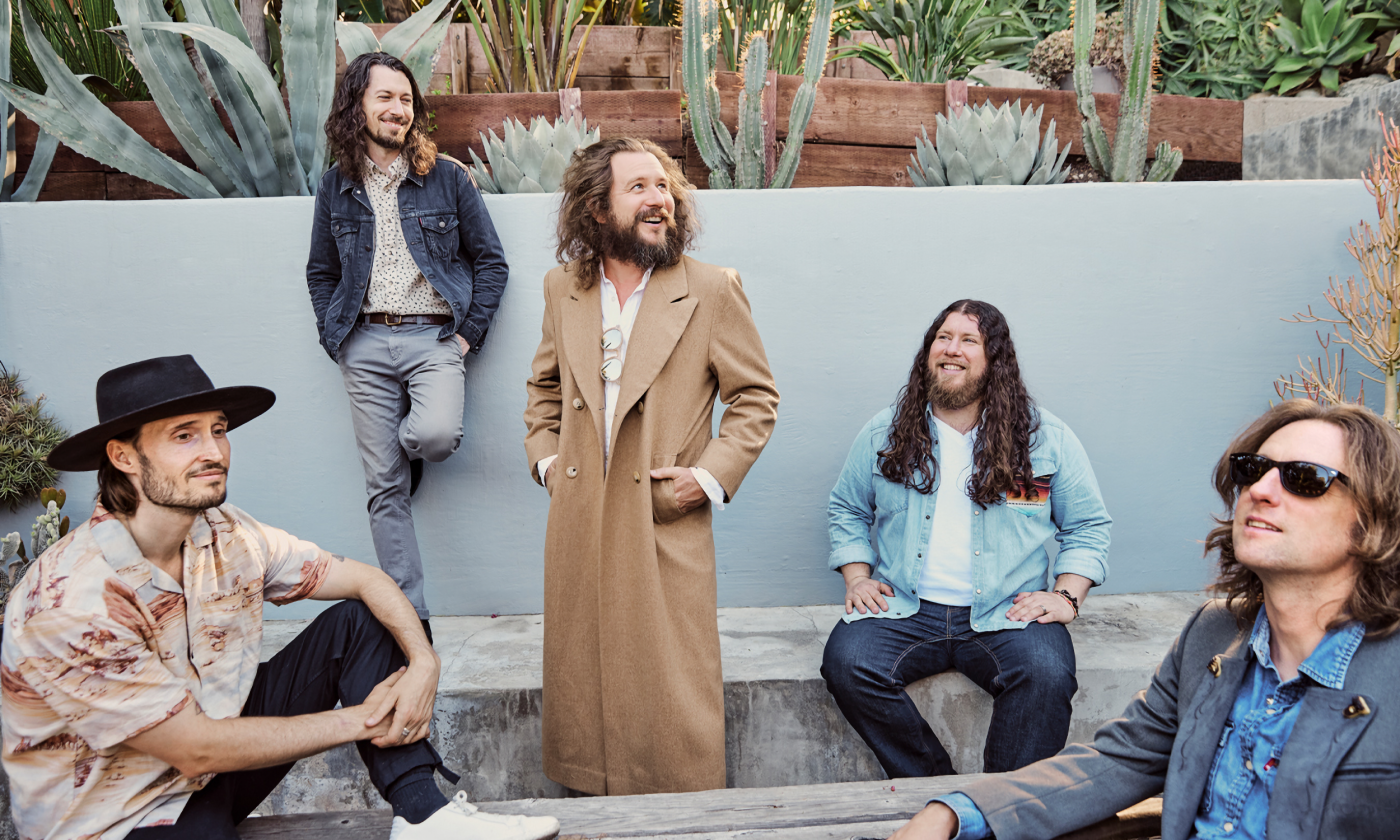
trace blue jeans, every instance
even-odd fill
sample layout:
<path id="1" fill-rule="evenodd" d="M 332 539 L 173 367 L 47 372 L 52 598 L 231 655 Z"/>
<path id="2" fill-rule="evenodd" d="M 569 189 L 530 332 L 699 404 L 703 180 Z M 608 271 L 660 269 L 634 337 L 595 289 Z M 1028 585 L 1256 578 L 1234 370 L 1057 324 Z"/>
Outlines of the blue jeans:
<path id="1" fill-rule="evenodd" d="M 924 602 L 916 614 L 902 619 L 873 618 L 837 624 L 826 645 L 821 672 L 843 715 L 871 749 L 890 779 L 954 774 L 949 756 L 905 690 L 909 683 L 951 669 L 961 672 L 994 697 L 993 712 L 984 752 L 984 772 L 1007 772 L 1056 754 L 1066 743 L 1071 715 L 1071 700 L 1077 689 L 1075 657 L 1072 642 L 1065 625 L 1032 623 L 1024 628 L 978 633 L 970 629 L 970 608 Z"/>

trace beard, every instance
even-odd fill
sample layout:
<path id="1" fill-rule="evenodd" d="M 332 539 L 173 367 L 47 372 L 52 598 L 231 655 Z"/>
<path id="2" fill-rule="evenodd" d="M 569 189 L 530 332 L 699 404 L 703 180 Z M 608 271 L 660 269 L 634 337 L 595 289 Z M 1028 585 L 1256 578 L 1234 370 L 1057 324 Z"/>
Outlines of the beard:
<path id="1" fill-rule="evenodd" d="M 928 402 L 936 408 L 951 411 L 960 410 L 980 400 L 983 396 L 986 372 L 974 379 L 969 378 L 958 386 L 950 386 L 943 383 L 935 371 L 930 370 L 927 391 Z"/>
<path id="2" fill-rule="evenodd" d="M 210 488 L 202 493 L 186 488 L 182 490 L 168 475 L 157 472 L 149 460 L 138 449 L 137 454 L 141 468 L 140 481 L 142 496 L 152 504 L 186 514 L 197 514 L 209 508 L 218 506 L 224 503 L 227 493 L 226 482 L 223 488 Z M 206 463 L 195 467 L 185 478 L 209 470 L 210 464 Z"/>
<path id="3" fill-rule="evenodd" d="M 401 150 L 405 145 L 409 130 L 400 128 L 397 124 L 389 123 L 381 123 L 380 131 L 375 133 L 366 125 L 365 134 L 375 143 L 385 149 L 393 151 Z M 389 126 L 397 129 L 392 134 L 388 133 Z"/>
<path id="4" fill-rule="evenodd" d="M 600 227 L 600 251 L 604 256 L 615 259 L 646 269 L 671 266 L 679 262 L 683 254 L 680 237 L 676 236 L 677 227 L 674 217 L 664 211 L 641 210 L 628 225 L 611 216 L 609 222 Z M 645 242 L 640 236 L 640 227 L 644 218 L 659 214 L 663 217 L 665 235 L 661 242 L 653 244 Z"/>

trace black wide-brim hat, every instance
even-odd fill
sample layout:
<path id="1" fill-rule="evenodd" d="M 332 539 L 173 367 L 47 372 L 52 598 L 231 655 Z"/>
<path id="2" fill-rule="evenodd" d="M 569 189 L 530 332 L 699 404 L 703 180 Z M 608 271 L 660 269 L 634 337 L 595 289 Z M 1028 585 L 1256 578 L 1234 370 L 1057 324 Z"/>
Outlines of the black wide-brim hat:
<path id="1" fill-rule="evenodd" d="M 216 387 L 190 354 L 155 358 L 119 367 L 102 375 L 97 382 L 96 395 L 99 424 L 70 437 L 51 451 L 46 460 L 51 467 L 65 472 L 97 470 L 105 458 L 107 441 L 146 423 L 185 414 L 217 410 L 225 414 L 229 431 L 266 412 L 276 400 L 271 390 L 255 386 Z"/>

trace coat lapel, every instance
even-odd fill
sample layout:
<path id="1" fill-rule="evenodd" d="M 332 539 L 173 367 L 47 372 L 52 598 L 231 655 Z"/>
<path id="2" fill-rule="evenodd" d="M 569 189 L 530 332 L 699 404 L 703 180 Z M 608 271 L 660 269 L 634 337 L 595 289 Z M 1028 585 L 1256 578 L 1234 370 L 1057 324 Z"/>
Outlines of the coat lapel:
<path id="1" fill-rule="evenodd" d="M 1172 765 L 1167 778 L 1177 780 L 1171 798 L 1175 807 L 1163 807 L 1162 838 L 1188 838 L 1207 781 L 1223 729 L 1248 668 L 1250 653 L 1247 635 L 1241 634 L 1226 651 L 1209 661 L 1193 665 L 1207 670 L 1182 717 L 1172 756 Z M 1219 672 L 1215 674 L 1214 663 L 1218 663 Z"/>
<path id="2" fill-rule="evenodd" d="M 583 291 L 575 284 L 571 285 L 562 303 L 563 347 L 569 370 L 575 381 L 598 431 L 600 442 L 603 434 L 603 411 L 604 405 L 603 382 L 599 374 L 602 362 L 601 338 L 602 334 L 601 281 Z"/>
<path id="3" fill-rule="evenodd" d="M 1375 717 L 1375 712 L 1381 701 L 1373 695 L 1363 695 L 1366 713 L 1347 712 L 1357 694 L 1353 691 L 1339 690 L 1313 685 L 1308 688 L 1293 729 L 1281 755 L 1271 803 L 1288 803 L 1283 807 L 1272 807 L 1266 829 L 1269 837 L 1290 840 L 1294 838 L 1317 838 L 1326 799 L 1337 767 Z"/>
<path id="4" fill-rule="evenodd" d="M 674 266 L 655 272 L 649 282 L 629 340 L 614 421 L 610 434 L 610 444 L 614 441 L 622 420 L 631 408 L 649 389 L 667 362 L 693 314 L 698 301 L 688 296 L 688 284 L 684 260 Z"/>

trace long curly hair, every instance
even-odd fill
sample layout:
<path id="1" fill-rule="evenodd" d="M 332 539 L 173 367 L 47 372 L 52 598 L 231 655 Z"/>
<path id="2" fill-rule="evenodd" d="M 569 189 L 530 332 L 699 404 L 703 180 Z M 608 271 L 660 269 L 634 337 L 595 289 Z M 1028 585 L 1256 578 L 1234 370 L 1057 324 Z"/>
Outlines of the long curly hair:
<path id="1" fill-rule="evenodd" d="M 1218 525 L 1206 537 L 1206 553 L 1219 552 L 1218 577 L 1211 589 L 1226 599 L 1227 606 L 1244 628 L 1252 625 L 1263 602 L 1263 585 L 1258 575 L 1237 561 L 1233 543 L 1233 513 L 1242 490 L 1230 478 L 1229 456 L 1233 453 L 1254 453 L 1279 429 L 1302 420 L 1318 420 L 1341 428 L 1346 440 L 1346 465 L 1328 465 L 1340 469 L 1349 480 L 1343 491 L 1349 493 L 1356 508 L 1356 522 L 1351 531 L 1351 551 L 1359 570 L 1355 585 L 1334 626 L 1353 620 L 1364 622 L 1370 636 L 1385 637 L 1400 628 L 1400 432 L 1365 407 L 1353 405 L 1324 406 L 1307 399 L 1291 399 L 1271 408 L 1230 443 L 1212 473 L 1214 486 L 1225 507 L 1226 516 L 1213 518 Z"/>
<path id="2" fill-rule="evenodd" d="M 367 137 L 363 98 L 369 83 L 372 67 L 383 66 L 402 74 L 408 79 L 412 92 L 414 118 L 409 128 L 401 151 L 412 172 L 420 176 L 426 175 L 436 163 L 437 147 L 425 132 L 428 106 L 410 70 L 400 59 L 383 52 L 363 53 L 350 62 L 336 91 L 325 127 L 329 148 L 344 176 L 356 183 L 364 183 L 367 171 Z"/>
<path id="3" fill-rule="evenodd" d="M 957 312 L 976 319 L 988 365 L 982 379 L 979 429 L 973 452 L 973 471 L 966 488 L 970 499 L 983 508 L 1002 502 L 1004 493 L 1019 491 L 1036 498 L 1030 455 L 1031 438 L 1039 428 L 1039 417 L 1021 375 L 1009 327 L 1002 313 L 990 303 L 967 299 L 954 302 L 944 309 L 929 327 L 914 360 L 906 385 L 901 389 L 886 447 L 878 453 L 878 465 L 884 478 L 929 495 L 936 487 L 937 465 L 932 453 L 933 439 L 929 417 L 929 351 L 948 316 Z"/>
<path id="4" fill-rule="evenodd" d="M 652 141 L 634 138 L 612 138 L 575 150 L 561 182 L 562 200 L 558 211 L 556 259 L 562 264 L 575 263 L 570 269 L 576 273 L 578 287 L 587 290 L 597 283 L 601 276 L 600 261 L 604 254 L 605 228 L 595 217 L 596 213 L 610 219 L 612 214 L 610 198 L 613 184 L 612 157 L 621 152 L 651 153 L 662 165 L 675 207 L 673 217 L 675 226 L 670 235 L 676 244 L 674 264 L 692 246 L 699 231 L 693 196 L 694 185 L 687 180 L 679 165 Z"/>

